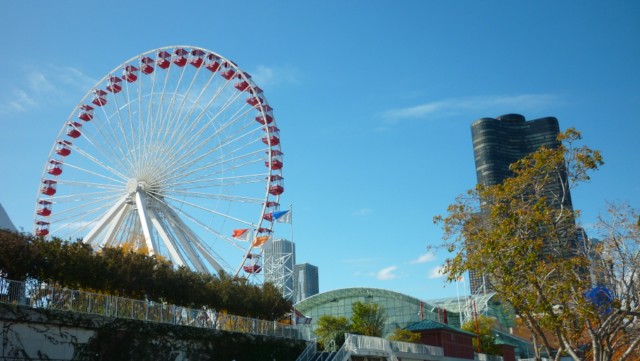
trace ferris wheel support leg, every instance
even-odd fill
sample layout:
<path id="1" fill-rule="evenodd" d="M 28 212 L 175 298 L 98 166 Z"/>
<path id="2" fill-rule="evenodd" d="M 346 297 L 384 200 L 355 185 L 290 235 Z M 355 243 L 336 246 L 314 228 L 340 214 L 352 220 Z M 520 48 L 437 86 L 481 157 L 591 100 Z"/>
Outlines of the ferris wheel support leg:
<path id="1" fill-rule="evenodd" d="M 113 221 L 117 215 L 122 215 L 122 211 L 126 205 L 126 197 L 123 197 L 113 206 L 105 214 L 84 238 L 82 242 L 90 244 L 94 247 L 98 246 L 103 242 L 97 242 L 96 236 L 104 230 L 108 225 L 112 225 Z"/>
<path id="2" fill-rule="evenodd" d="M 210 253 L 207 249 L 202 246 L 200 242 L 195 242 L 195 245 L 201 253 L 205 258 L 214 268 L 218 272 L 222 271 L 223 269 L 221 266 Z"/>
<path id="3" fill-rule="evenodd" d="M 200 240 L 184 223 L 176 213 L 170 207 L 163 207 L 163 212 L 166 212 L 168 219 L 176 224 L 178 232 L 176 233 L 183 249 L 188 253 L 190 259 L 198 260 L 196 267 L 203 272 L 207 272 L 206 266 L 202 262 L 199 257 L 196 256 L 196 252 L 193 248 L 195 244 L 201 251 L 204 249 L 199 244 Z M 206 252 L 201 252 L 214 269 L 219 272 L 223 269 L 217 261 Z"/>
<path id="4" fill-rule="evenodd" d="M 184 266 L 186 263 L 184 258 L 178 251 L 175 243 L 173 239 L 169 237 L 163 226 L 159 220 L 156 214 L 152 209 L 147 209 L 150 216 L 151 222 L 154 227 L 158 233 L 161 239 L 167 248 L 171 256 L 173 262 L 178 266 Z"/>
<path id="5" fill-rule="evenodd" d="M 129 207 L 126 203 L 124 206 L 120 208 L 115 216 L 115 221 L 110 222 L 110 225 L 106 232 L 104 239 L 104 246 L 112 246 L 117 243 L 116 235 L 122 224 L 125 218 L 125 214 L 126 214 Z"/>
<path id="6" fill-rule="evenodd" d="M 155 243 L 152 237 L 151 230 L 149 226 L 149 220 L 147 216 L 148 211 L 146 205 L 146 197 L 142 192 L 138 191 L 136 194 L 136 202 L 139 219 L 141 224 L 146 246 L 148 250 L 148 254 L 151 255 L 155 254 Z"/>

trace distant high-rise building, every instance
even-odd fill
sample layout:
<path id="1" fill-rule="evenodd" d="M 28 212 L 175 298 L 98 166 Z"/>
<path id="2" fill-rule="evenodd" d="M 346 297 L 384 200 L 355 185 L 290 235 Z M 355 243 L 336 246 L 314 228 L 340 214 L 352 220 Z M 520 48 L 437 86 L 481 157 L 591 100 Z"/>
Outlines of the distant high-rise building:
<path id="1" fill-rule="evenodd" d="M 293 271 L 295 263 L 295 244 L 291 241 L 284 239 L 277 239 L 268 243 L 264 249 L 264 281 L 272 283 L 281 289 L 284 298 L 293 302 L 294 292 L 294 288 Z"/>
<path id="2" fill-rule="evenodd" d="M 509 114 L 494 118 L 483 118 L 472 123 L 471 127 L 477 178 L 478 184 L 489 186 L 499 184 L 512 175 L 509 166 L 513 163 L 536 151 L 543 146 L 555 150 L 561 143 L 556 139 L 560 131 L 558 120 L 554 117 L 547 117 L 528 121 L 520 114 Z M 484 275 L 470 272 L 470 285 L 472 294 L 491 292 L 491 287 L 489 280 Z M 572 209 L 570 194 L 567 194 L 564 205 Z"/>
<path id="3" fill-rule="evenodd" d="M 294 267 L 294 303 L 299 302 L 309 297 L 319 293 L 319 282 L 318 267 L 305 262 L 304 264 L 296 264 Z"/>

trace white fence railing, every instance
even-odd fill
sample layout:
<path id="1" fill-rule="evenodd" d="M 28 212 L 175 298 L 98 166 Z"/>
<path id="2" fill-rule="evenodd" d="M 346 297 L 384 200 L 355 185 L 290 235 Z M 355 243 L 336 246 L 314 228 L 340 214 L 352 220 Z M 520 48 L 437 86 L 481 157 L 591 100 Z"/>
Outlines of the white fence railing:
<path id="1" fill-rule="evenodd" d="M 0 303 L 18 304 L 38 309 L 49 309 L 76 312 L 118 318 L 125 318 L 146 321 L 189 326 L 276 337 L 305 340 L 310 341 L 313 337 L 310 325 L 290 325 L 277 322 L 256 319 L 225 314 L 208 309 L 194 309 L 163 303 L 131 299 L 64 288 L 34 281 L 25 282 L 15 281 L 0 278 Z"/>

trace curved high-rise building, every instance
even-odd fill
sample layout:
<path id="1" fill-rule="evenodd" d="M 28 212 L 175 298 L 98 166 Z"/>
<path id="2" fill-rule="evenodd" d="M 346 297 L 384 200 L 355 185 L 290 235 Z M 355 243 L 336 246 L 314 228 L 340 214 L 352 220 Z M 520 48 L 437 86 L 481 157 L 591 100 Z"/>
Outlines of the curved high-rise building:
<path id="1" fill-rule="evenodd" d="M 513 174 L 509 169 L 510 165 L 542 147 L 554 149 L 561 145 L 557 138 L 560 131 L 558 120 L 554 117 L 548 117 L 527 121 L 521 114 L 508 114 L 493 118 L 482 118 L 472 123 L 471 127 L 477 178 L 478 184 L 489 186 L 499 184 Z M 490 283 L 484 275 L 470 272 L 470 286 L 472 294 L 484 293 L 492 291 Z M 570 193 L 567 194 L 563 205 L 568 208 L 572 208 Z M 549 192 L 559 193 L 560 183 L 550 186 Z"/>
<path id="2" fill-rule="evenodd" d="M 476 121 L 471 126 L 477 178 L 479 184 L 488 185 L 498 184 L 511 175 L 509 168 L 511 164 L 523 158 L 543 146 L 549 148 L 556 148 L 559 144 L 557 137 L 560 131 L 558 121 L 555 117 L 547 117 L 528 121 L 520 114 L 509 114 L 494 118 L 483 118 Z"/>

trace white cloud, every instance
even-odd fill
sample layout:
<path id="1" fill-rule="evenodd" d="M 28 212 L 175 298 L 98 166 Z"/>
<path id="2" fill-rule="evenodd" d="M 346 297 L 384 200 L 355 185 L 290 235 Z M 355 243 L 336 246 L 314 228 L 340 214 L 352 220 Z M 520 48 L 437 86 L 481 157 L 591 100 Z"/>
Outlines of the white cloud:
<path id="1" fill-rule="evenodd" d="M 42 72 L 36 70 L 31 72 L 27 74 L 27 80 L 28 88 L 32 91 L 38 93 L 47 93 L 55 91 L 55 87 L 47 78 Z"/>
<path id="2" fill-rule="evenodd" d="M 436 257 L 433 253 L 429 252 L 426 253 L 421 255 L 416 259 L 411 261 L 410 263 L 413 264 L 420 264 L 430 262 L 435 260 L 437 258 Z"/>
<path id="3" fill-rule="evenodd" d="M 559 96 L 551 94 L 520 94 L 522 95 L 498 96 L 489 96 L 447 99 L 404 108 L 392 109 L 382 113 L 382 117 L 391 122 L 396 122 L 405 119 L 416 119 L 430 117 L 439 117 L 447 115 L 454 115 L 468 112 L 475 113 L 481 113 L 485 111 L 492 111 L 495 107 L 498 112 L 503 108 L 505 113 L 516 109 L 520 111 L 545 108 L 553 104 L 557 104 L 561 101 Z"/>
<path id="4" fill-rule="evenodd" d="M 373 210 L 369 208 L 362 208 L 353 212 L 352 215 L 356 217 L 364 217 L 373 214 Z"/>
<path id="5" fill-rule="evenodd" d="M 444 277 L 444 274 L 441 273 L 442 268 L 441 266 L 437 266 L 437 267 L 432 268 L 428 274 L 428 278 L 431 279 L 435 279 Z"/>
<path id="6" fill-rule="evenodd" d="M 389 280 L 398 278 L 398 276 L 393 273 L 397 270 L 397 266 L 390 266 L 379 270 L 376 274 L 376 278 L 379 280 Z"/>
<path id="7" fill-rule="evenodd" d="M 290 67 L 268 67 L 260 64 L 251 74 L 253 79 L 257 85 L 263 88 L 267 86 L 275 86 L 283 84 L 298 84 L 298 71 Z"/>
<path id="8" fill-rule="evenodd" d="M 17 86 L 8 87 L 8 92 L 4 93 L 0 93 L 0 113 L 15 113 L 28 111 L 42 106 L 46 106 L 56 102 L 70 103 L 72 104 L 80 99 L 71 99 L 71 94 L 77 94 L 81 92 L 88 92 L 95 85 L 95 80 L 81 72 L 80 70 L 70 67 L 58 67 L 51 65 L 45 65 L 37 67 L 33 67 L 29 66 L 23 70 L 16 76 L 23 81 L 16 81 Z"/>
<path id="9" fill-rule="evenodd" d="M 0 104 L 0 111 L 7 113 L 14 112 L 23 112 L 38 105 L 37 102 L 30 94 L 25 91 L 20 89 L 16 89 L 13 93 L 13 97 L 10 98 Z"/>

